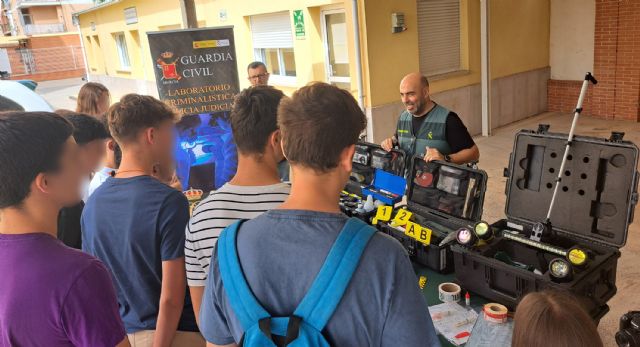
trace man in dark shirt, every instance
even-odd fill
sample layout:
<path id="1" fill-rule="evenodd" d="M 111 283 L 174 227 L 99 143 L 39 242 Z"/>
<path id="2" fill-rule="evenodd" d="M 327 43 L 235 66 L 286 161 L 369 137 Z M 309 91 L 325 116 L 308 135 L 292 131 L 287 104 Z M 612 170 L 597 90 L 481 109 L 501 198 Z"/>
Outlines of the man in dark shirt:
<path id="1" fill-rule="evenodd" d="M 419 73 L 411 73 L 403 78 L 400 84 L 400 91 L 401 99 L 406 107 L 399 118 L 395 134 L 382 142 L 382 147 L 388 151 L 397 146 L 406 152 L 408 158 L 418 155 L 423 156 L 426 161 L 439 160 L 460 164 L 472 162 L 479 160 L 479 150 L 463 123 L 457 114 L 432 101 L 429 92 L 429 84 L 427 78 Z"/>
<path id="2" fill-rule="evenodd" d="M 90 180 L 90 175 L 96 171 L 105 154 L 105 142 L 110 136 L 104 125 L 94 117 L 85 114 L 65 112 L 58 112 L 73 125 L 73 136 L 79 148 L 79 159 L 84 169 L 85 175 L 83 182 L 83 191 Z M 80 249 L 82 245 L 81 238 L 80 218 L 84 207 L 84 201 L 80 201 L 78 204 L 61 209 L 58 219 L 58 238 L 66 245 L 73 248 Z"/>

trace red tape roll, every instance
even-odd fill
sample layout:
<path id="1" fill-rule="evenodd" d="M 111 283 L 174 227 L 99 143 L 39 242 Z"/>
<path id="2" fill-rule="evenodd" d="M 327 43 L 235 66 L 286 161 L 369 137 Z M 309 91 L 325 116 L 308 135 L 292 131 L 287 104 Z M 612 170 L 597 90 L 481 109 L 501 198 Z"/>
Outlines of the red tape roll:
<path id="1" fill-rule="evenodd" d="M 508 318 L 508 309 L 503 305 L 495 303 L 491 303 L 484 305 L 483 310 L 485 320 L 491 322 L 500 324 L 506 322 Z"/>

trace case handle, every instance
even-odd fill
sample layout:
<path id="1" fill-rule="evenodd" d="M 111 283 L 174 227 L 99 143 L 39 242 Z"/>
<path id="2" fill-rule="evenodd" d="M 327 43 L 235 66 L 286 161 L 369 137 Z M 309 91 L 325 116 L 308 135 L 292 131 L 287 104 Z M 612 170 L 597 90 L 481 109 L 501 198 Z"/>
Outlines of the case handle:
<path id="1" fill-rule="evenodd" d="M 499 289 L 495 288 L 489 283 L 489 289 L 493 292 L 499 296 L 500 296 L 504 297 L 512 301 L 517 301 L 518 299 L 517 297 L 507 293 Z"/>

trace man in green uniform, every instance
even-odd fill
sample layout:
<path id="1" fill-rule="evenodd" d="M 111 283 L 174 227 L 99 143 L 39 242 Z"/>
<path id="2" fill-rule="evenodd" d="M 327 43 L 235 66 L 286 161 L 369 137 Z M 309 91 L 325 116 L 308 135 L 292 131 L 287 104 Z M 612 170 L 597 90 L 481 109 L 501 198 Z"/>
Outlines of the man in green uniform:
<path id="1" fill-rule="evenodd" d="M 389 152 L 395 145 L 407 153 L 408 158 L 418 155 L 424 157 L 425 161 L 441 160 L 458 164 L 470 163 L 479 159 L 479 150 L 466 128 L 457 114 L 432 101 L 429 94 L 429 84 L 427 78 L 419 73 L 411 73 L 403 78 L 400 84 L 400 97 L 406 108 L 402 113 L 399 118 L 395 134 L 381 143 L 382 147 Z"/>

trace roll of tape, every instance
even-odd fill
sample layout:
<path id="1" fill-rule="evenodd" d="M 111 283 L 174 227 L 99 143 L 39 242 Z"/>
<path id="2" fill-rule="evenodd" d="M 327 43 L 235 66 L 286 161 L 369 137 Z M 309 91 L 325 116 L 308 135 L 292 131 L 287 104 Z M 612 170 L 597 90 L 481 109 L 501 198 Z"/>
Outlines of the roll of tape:
<path id="1" fill-rule="evenodd" d="M 489 303 L 484 305 L 483 310 L 485 320 L 495 323 L 506 323 L 508 316 L 508 309 L 503 305 L 496 303 Z"/>
<path id="2" fill-rule="evenodd" d="M 439 293 L 439 299 L 443 302 L 456 302 L 460 301 L 461 297 L 461 290 L 460 286 L 454 283 L 450 283 L 446 282 L 448 283 L 443 283 L 439 285 L 438 289 Z"/>

